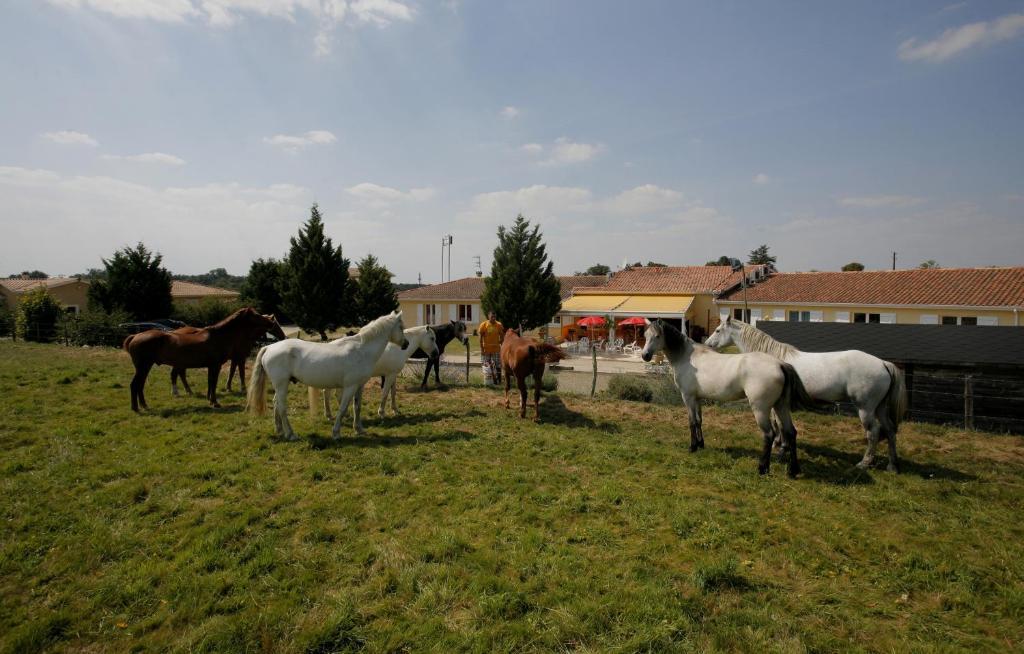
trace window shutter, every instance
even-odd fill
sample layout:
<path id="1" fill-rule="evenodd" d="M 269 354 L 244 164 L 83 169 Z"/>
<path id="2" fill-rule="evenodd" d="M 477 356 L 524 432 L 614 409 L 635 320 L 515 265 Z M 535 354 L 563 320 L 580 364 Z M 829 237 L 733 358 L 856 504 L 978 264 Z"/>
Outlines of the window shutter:
<path id="1" fill-rule="evenodd" d="M 773 320 L 778 321 L 785 321 L 785 310 L 781 309 L 774 309 L 773 312 Z"/>
<path id="2" fill-rule="evenodd" d="M 850 315 L 848 311 L 835 311 L 835 322 L 847 323 L 850 322 Z"/>
<path id="3" fill-rule="evenodd" d="M 823 311 L 810 311 L 810 322 L 823 322 Z"/>
<path id="4" fill-rule="evenodd" d="M 416 305 L 416 325 L 418 326 L 424 324 L 423 316 L 424 312 L 424 305 L 421 303 Z"/>
<path id="5" fill-rule="evenodd" d="M 896 324 L 896 313 L 880 313 L 880 322 L 884 324 Z"/>
<path id="6" fill-rule="evenodd" d="M 458 305 L 454 303 L 448 305 L 449 307 L 449 320 L 457 320 L 458 316 L 457 315 L 457 309 Z"/>
<path id="7" fill-rule="evenodd" d="M 979 316 L 977 325 L 982 326 L 998 326 L 998 316 Z"/>
<path id="8" fill-rule="evenodd" d="M 936 325 L 939 323 L 938 315 L 932 314 L 922 314 L 919 318 L 919 324 Z"/>

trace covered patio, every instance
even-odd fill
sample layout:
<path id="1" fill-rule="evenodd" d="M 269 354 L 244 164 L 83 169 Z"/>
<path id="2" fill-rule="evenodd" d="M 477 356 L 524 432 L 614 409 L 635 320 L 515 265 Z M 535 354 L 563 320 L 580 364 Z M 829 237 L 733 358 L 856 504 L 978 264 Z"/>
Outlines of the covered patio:
<path id="1" fill-rule="evenodd" d="M 593 343 L 600 344 L 602 349 L 622 352 L 621 348 L 642 344 L 642 325 L 638 319 L 642 318 L 651 319 L 661 318 L 681 329 L 688 316 L 694 297 L 690 295 L 660 294 L 628 294 L 586 293 L 577 294 L 565 301 L 559 314 L 562 318 L 561 338 L 569 342 L 578 342 L 582 337 Z"/>

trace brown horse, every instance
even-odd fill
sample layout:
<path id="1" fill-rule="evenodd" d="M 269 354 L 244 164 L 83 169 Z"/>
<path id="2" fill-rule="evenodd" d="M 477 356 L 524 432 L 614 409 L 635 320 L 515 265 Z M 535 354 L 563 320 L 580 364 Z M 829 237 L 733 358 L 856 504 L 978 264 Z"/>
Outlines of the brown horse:
<path id="1" fill-rule="evenodd" d="M 539 421 L 539 403 L 542 379 L 546 363 L 559 361 L 567 356 L 561 349 L 553 345 L 536 342 L 529 338 L 522 337 L 512 329 L 508 329 L 505 333 L 500 352 L 500 356 L 505 376 L 505 407 L 510 408 L 509 395 L 511 380 L 514 374 L 520 395 L 520 418 L 526 418 L 527 395 L 526 378 L 532 374 L 534 382 L 534 395 L 535 421 Z"/>
<path id="2" fill-rule="evenodd" d="M 276 322 L 273 318 L 262 315 L 254 309 L 247 307 L 237 311 L 218 323 L 189 334 L 179 334 L 157 330 L 149 330 L 126 338 L 122 346 L 129 354 L 135 367 L 135 374 L 131 383 L 131 409 L 137 412 L 139 407 L 148 408 L 144 394 L 145 381 L 153 365 L 163 364 L 178 368 L 190 368 L 205 367 L 208 371 L 208 399 L 214 407 L 219 407 L 216 396 L 217 382 L 221 366 L 230 358 L 237 342 L 241 340 L 251 340 L 272 329 Z"/>
<path id="3" fill-rule="evenodd" d="M 232 389 L 232 381 L 237 369 L 242 393 L 246 394 L 245 371 L 245 363 L 256 343 L 263 334 L 256 334 L 249 338 L 239 339 L 235 344 L 230 356 L 231 363 L 226 388 L 229 393 Z M 171 372 L 172 395 L 178 396 L 177 380 L 180 379 L 186 392 L 190 395 L 194 394 L 186 378 L 186 367 L 174 367 Z M 273 314 L 263 314 L 264 318 L 272 321 L 272 327 L 265 333 L 269 333 L 279 340 L 287 338 Z M 200 332 L 201 328 L 187 326 L 172 331 L 178 334 L 194 334 Z"/>

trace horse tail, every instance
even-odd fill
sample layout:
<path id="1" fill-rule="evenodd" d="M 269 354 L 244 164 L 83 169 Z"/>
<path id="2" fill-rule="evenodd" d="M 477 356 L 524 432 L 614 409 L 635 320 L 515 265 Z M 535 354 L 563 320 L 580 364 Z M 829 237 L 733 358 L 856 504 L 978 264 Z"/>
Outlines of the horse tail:
<path id="1" fill-rule="evenodd" d="M 780 363 L 785 379 L 784 390 L 785 400 L 791 409 L 800 410 L 806 410 L 821 409 L 824 405 L 810 396 L 805 387 L 796 370 L 791 364 L 785 363 Z"/>
<path id="2" fill-rule="evenodd" d="M 543 362 L 552 363 L 565 359 L 568 355 L 560 347 L 545 343 L 531 346 L 531 352 L 540 357 Z"/>
<path id="3" fill-rule="evenodd" d="M 131 334 L 126 337 L 123 342 L 122 347 L 127 353 L 129 351 L 129 347 L 135 335 Z"/>
<path id="4" fill-rule="evenodd" d="M 261 416 L 265 414 L 266 410 L 266 384 L 267 376 L 263 362 L 264 357 L 267 347 L 263 346 L 258 352 L 256 357 L 251 380 L 248 388 L 246 410 L 256 415 Z"/>
<path id="5" fill-rule="evenodd" d="M 905 415 L 907 406 L 907 397 L 904 372 L 891 362 L 885 361 L 884 365 L 891 379 L 889 388 L 883 400 L 888 417 L 893 427 L 894 433 L 898 431 L 899 425 Z"/>

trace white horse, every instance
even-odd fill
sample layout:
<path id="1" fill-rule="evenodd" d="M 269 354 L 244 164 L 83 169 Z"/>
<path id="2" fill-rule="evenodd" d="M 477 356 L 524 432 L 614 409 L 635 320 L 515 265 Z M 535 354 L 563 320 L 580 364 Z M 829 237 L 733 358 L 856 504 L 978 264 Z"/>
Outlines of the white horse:
<path id="1" fill-rule="evenodd" d="M 434 329 L 429 324 L 406 329 L 404 333 L 409 345 L 404 349 L 389 343 L 375 365 L 371 377 L 384 377 L 381 402 L 378 412 L 379 417 L 384 418 L 386 402 L 390 394 L 393 412 L 399 414 L 396 399 L 396 382 L 398 374 L 403 370 L 407 361 L 416 350 L 420 349 L 430 357 L 438 356 L 439 352 Z M 327 419 L 332 420 L 330 408 L 330 389 L 322 390 L 324 412 Z M 317 394 L 321 393 L 320 389 L 309 386 L 309 404 L 311 412 L 318 403 Z M 361 402 L 362 386 L 357 392 L 356 402 Z M 342 345 L 345 339 L 331 341 L 332 345 Z"/>
<path id="2" fill-rule="evenodd" d="M 372 375 L 374 367 L 389 342 L 405 349 L 409 345 L 403 331 L 401 311 L 376 319 L 362 328 L 357 335 L 345 339 L 343 344 L 316 343 L 292 339 L 277 342 L 259 349 L 247 398 L 247 409 L 258 416 L 266 412 L 266 381 L 268 376 L 275 390 L 274 405 L 276 433 L 289 441 L 297 437 L 287 418 L 287 397 L 289 382 L 296 381 L 320 388 L 342 388 L 339 412 L 333 427 L 332 438 L 340 438 L 341 419 L 353 399 Z M 359 419 L 361 408 L 357 400 L 354 411 L 356 417 L 357 433 L 363 433 Z"/>
<path id="3" fill-rule="evenodd" d="M 670 363 L 674 379 L 688 410 L 692 453 L 703 446 L 701 399 L 731 401 L 746 398 L 764 438 L 758 473 L 765 474 L 769 471 L 771 451 L 774 437 L 771 415 L 773 409 L 779 418 L 789 451 L 788 474 L 794 478 L 799 472 L 796 449 L 796 431 L 790 412 L 792 399 L 810 402 L 793 367 L 769 355 L 758 353 L 735 355 L 721 354 L 692 340 L 673 326 L 660 319 L 649 323 L 645 331 L 645 343 L 640 356 L 649 362 L 657 350 L 664 351 Z"/>
<path id="4" fill-rule="evenodd" d="M 824 352 L 804 352 L 790 345 L 777 341 L 766 333 L 741 321 L 727 317 L 704 343 L 708 346 L 717 349 L 734 343 L 742 352 L 765 352 L 791 364 L 797 371 L 810 396 L 816 400 L 829 402 L 850 401 L 855 405 L 866 435 L 867 449 L 858 467 L 867 468 L 873 464 L 879 437 L 888 438 L 889 454 L 888 471 L 899 472 L 896 445 L 896 435 L 906 408 L 906 392 L 903 372 L 893 364 L 859 350 Z"/>

